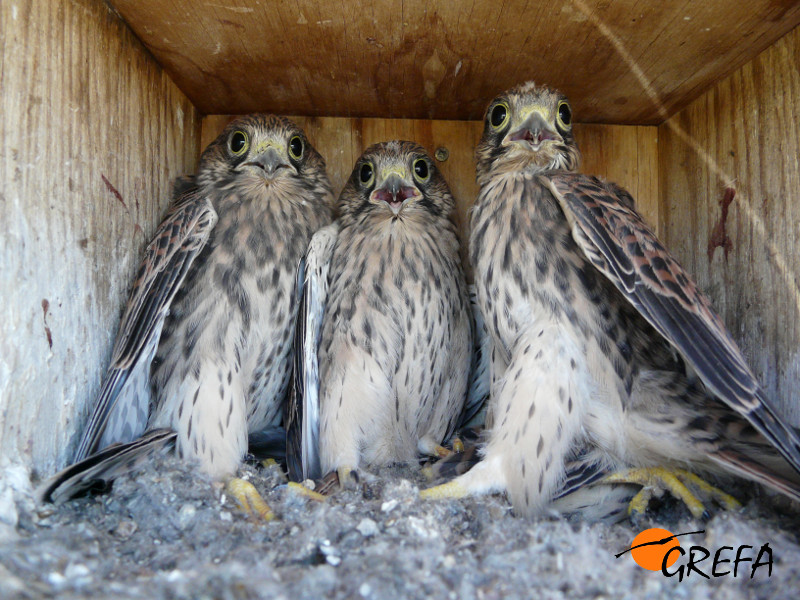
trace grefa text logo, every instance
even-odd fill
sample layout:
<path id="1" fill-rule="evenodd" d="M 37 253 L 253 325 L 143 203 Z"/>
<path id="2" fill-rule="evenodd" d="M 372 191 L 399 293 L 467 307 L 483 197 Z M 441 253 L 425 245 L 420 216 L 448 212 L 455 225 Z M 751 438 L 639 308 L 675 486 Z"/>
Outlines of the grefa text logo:
<path id="1" fill-rule="evenodd" d="M 674 534 L 663 528 L 650 528 L 639 533 L 631 543 L 631 547 L 615 555 L 617 559 L 630 552 L 634 561 L 643 568 L 654 571 L 660 571 L 666 577 L 678 577 L 678 581 L 683 581 L 684 577 L 702 577 L 708 579 L 726 576 L 752 578 L 758 570 L 765 569 L 768 577 L 772 576 L 773 562 L 773 553 L 768 543 L 764 543 L 757 551 L 754 546 L 745 544 L 738 547 L 724 546 L 714 549 L 708 549 L 699 545 L 691 545 L 688 550 L 683 548 L 677 538 L 688 535 L 705 533 L 705 530 Z M 678 558 L 683 556 L 688 556 L 688 562 L 672 569 Z"/>

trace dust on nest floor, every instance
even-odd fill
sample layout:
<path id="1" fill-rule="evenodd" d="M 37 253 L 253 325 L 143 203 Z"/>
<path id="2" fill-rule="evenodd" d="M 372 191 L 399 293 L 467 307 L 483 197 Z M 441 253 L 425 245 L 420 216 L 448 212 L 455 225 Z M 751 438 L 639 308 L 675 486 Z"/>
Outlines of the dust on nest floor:
<path id="1" fill-rule="evenodd" d="M 697 544 L 712 550 L 729 545 L 728 559 L 742 543 L 756 547 L 743 553 L 752 558 L 766 541 L 774 553 L 772 575 L 760 567 L 750 580 L 751 563 L 742 563 L 739 575 L 706 579 L 695 573 L 680 581 L 638 567 L 628 554 L 616 559 L 615 554 L 628 547 L 636 533 L 656 523 L 589 524 L 554 518 L 528 520 L 513 516 L 504 497 L 421 502 L 417 491 L 425 485 L 416 467 L 386 468 L 358 491 L 340 491 L 322 503 L 300 497 L 285 487 L 281 469 L 243 467 L 243 473 L 263 492 L 278 516 L 273 522 L 257 522 L 242 515 L 220 489 L 173 458 L 164 458 L 131 476 L 117 481 L 110 494 L 82 499 L 44 510 L 22 505 L 15 539 L 0 543 L 0 597 L 5 598 L 244 598 L 459 598 L 615 599 L 620 598 L 797 598 L 800 587 L 799 517 L 785 515 L 766 499 L 754 500 L 740 513 L 717 513 L 707 524 L 684 516 L 656 513 L 657 524 L 675 533 L 705 529 L 705 533 L 680 539 L 684 548 Z M 710 558 L 701 567 L 711 575 Z M 730 562 L 717 571 L 731 569 Z"/>

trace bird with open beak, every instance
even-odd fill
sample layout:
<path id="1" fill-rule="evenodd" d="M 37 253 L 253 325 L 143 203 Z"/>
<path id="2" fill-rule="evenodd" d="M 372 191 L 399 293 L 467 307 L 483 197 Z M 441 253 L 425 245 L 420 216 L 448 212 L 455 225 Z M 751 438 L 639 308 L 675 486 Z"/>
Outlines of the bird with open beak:
<path id="1" fill-rule="evenodd" d="M 322 474 L 337 472 L 341 485 L 353 484 L 360 466 L 416 460 L 420 454 L 432 454 L 453 429 L 464 406 L 472 352 L 471 315 L 455 227 L 449 217 L 455 202 L 441 173 L 422 147 L 412 142 L 394 141 L 370 146 L 359 159 L 339 198 L 340 230 L 330 257 L 329 286 L 319 346 L 320 415 L 319 446 Z"/>

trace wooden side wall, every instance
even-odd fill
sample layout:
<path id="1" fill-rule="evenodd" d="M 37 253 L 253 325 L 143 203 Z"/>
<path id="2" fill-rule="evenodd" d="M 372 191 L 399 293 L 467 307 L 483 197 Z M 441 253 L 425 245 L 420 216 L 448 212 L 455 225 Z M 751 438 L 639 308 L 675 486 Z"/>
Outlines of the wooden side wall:
<path id="1" fill-rule="evenodd" d="M 769 394 L 797 425 L 800 421 L 800 246 L 800 31 L 797 28 L 658 128 L 660 196 L 666 242 L 709 295 Z"/>
<path id="2" fill-rule="evenodd" d="M 398 119 L 315 117 L 292 117 L 305 131 L 313 145 L 326 159 L 328 173 L 336 194 L 341 190 L 359 156 L 370 144 L 395 139 L 406 139 L 418 142 L 433 156 L 438 148 L 446 148 L 449 155 L 446 161 L 437 163 L 447 180 L 456 200 L 455 220 L 461 233 L 463 261 L 469 272 L 466 256 L 470 211 L 478 192 L 475 176 L 474 149 L 482 133 L 482 121 L 457 121 Z M 576 136 L 582 152 L 583 169 L 619 182 L 633 193 L 647 219 L 658 228 L 660 221 L 657 185 L 657 127 L 646 126 L 578 125 L 576 129 Z M 233 117 L 229 115 L 208 115 L 203 120 L 201 143 L 204 147 L 213 140 Z"/>
<path id="3" fill-rule="evenodd" d="M 76 438 L 100 384 L 134 268 L 168 202 L 172 177 L 194 170 L 199 148 L 200 116 L 116 14 L 98 0 L 47 1 L 4 0 L 0 5 L 0 455 L 45 474 L 66 463 L 74 450 Z"/>

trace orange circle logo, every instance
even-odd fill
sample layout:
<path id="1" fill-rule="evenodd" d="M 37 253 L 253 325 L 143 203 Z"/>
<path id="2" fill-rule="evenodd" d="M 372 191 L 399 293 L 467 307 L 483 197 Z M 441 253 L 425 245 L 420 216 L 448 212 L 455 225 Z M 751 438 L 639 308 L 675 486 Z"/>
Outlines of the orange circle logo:
<path id="1" fill-rule="evenodd" d="M 654 571 L 660 571 L 666 554 L 670 549 L 681 546 L 678 541 L 670 531 L 660 528 L 651 528 L 643 531 L 636 536 L 631 545 L 631 553 L 635 562 L 643 568 Z M 677 560 L 680 554 L 679 552 L 673 552 L 668 559 L 666 566 L 672 566 Z"/>

